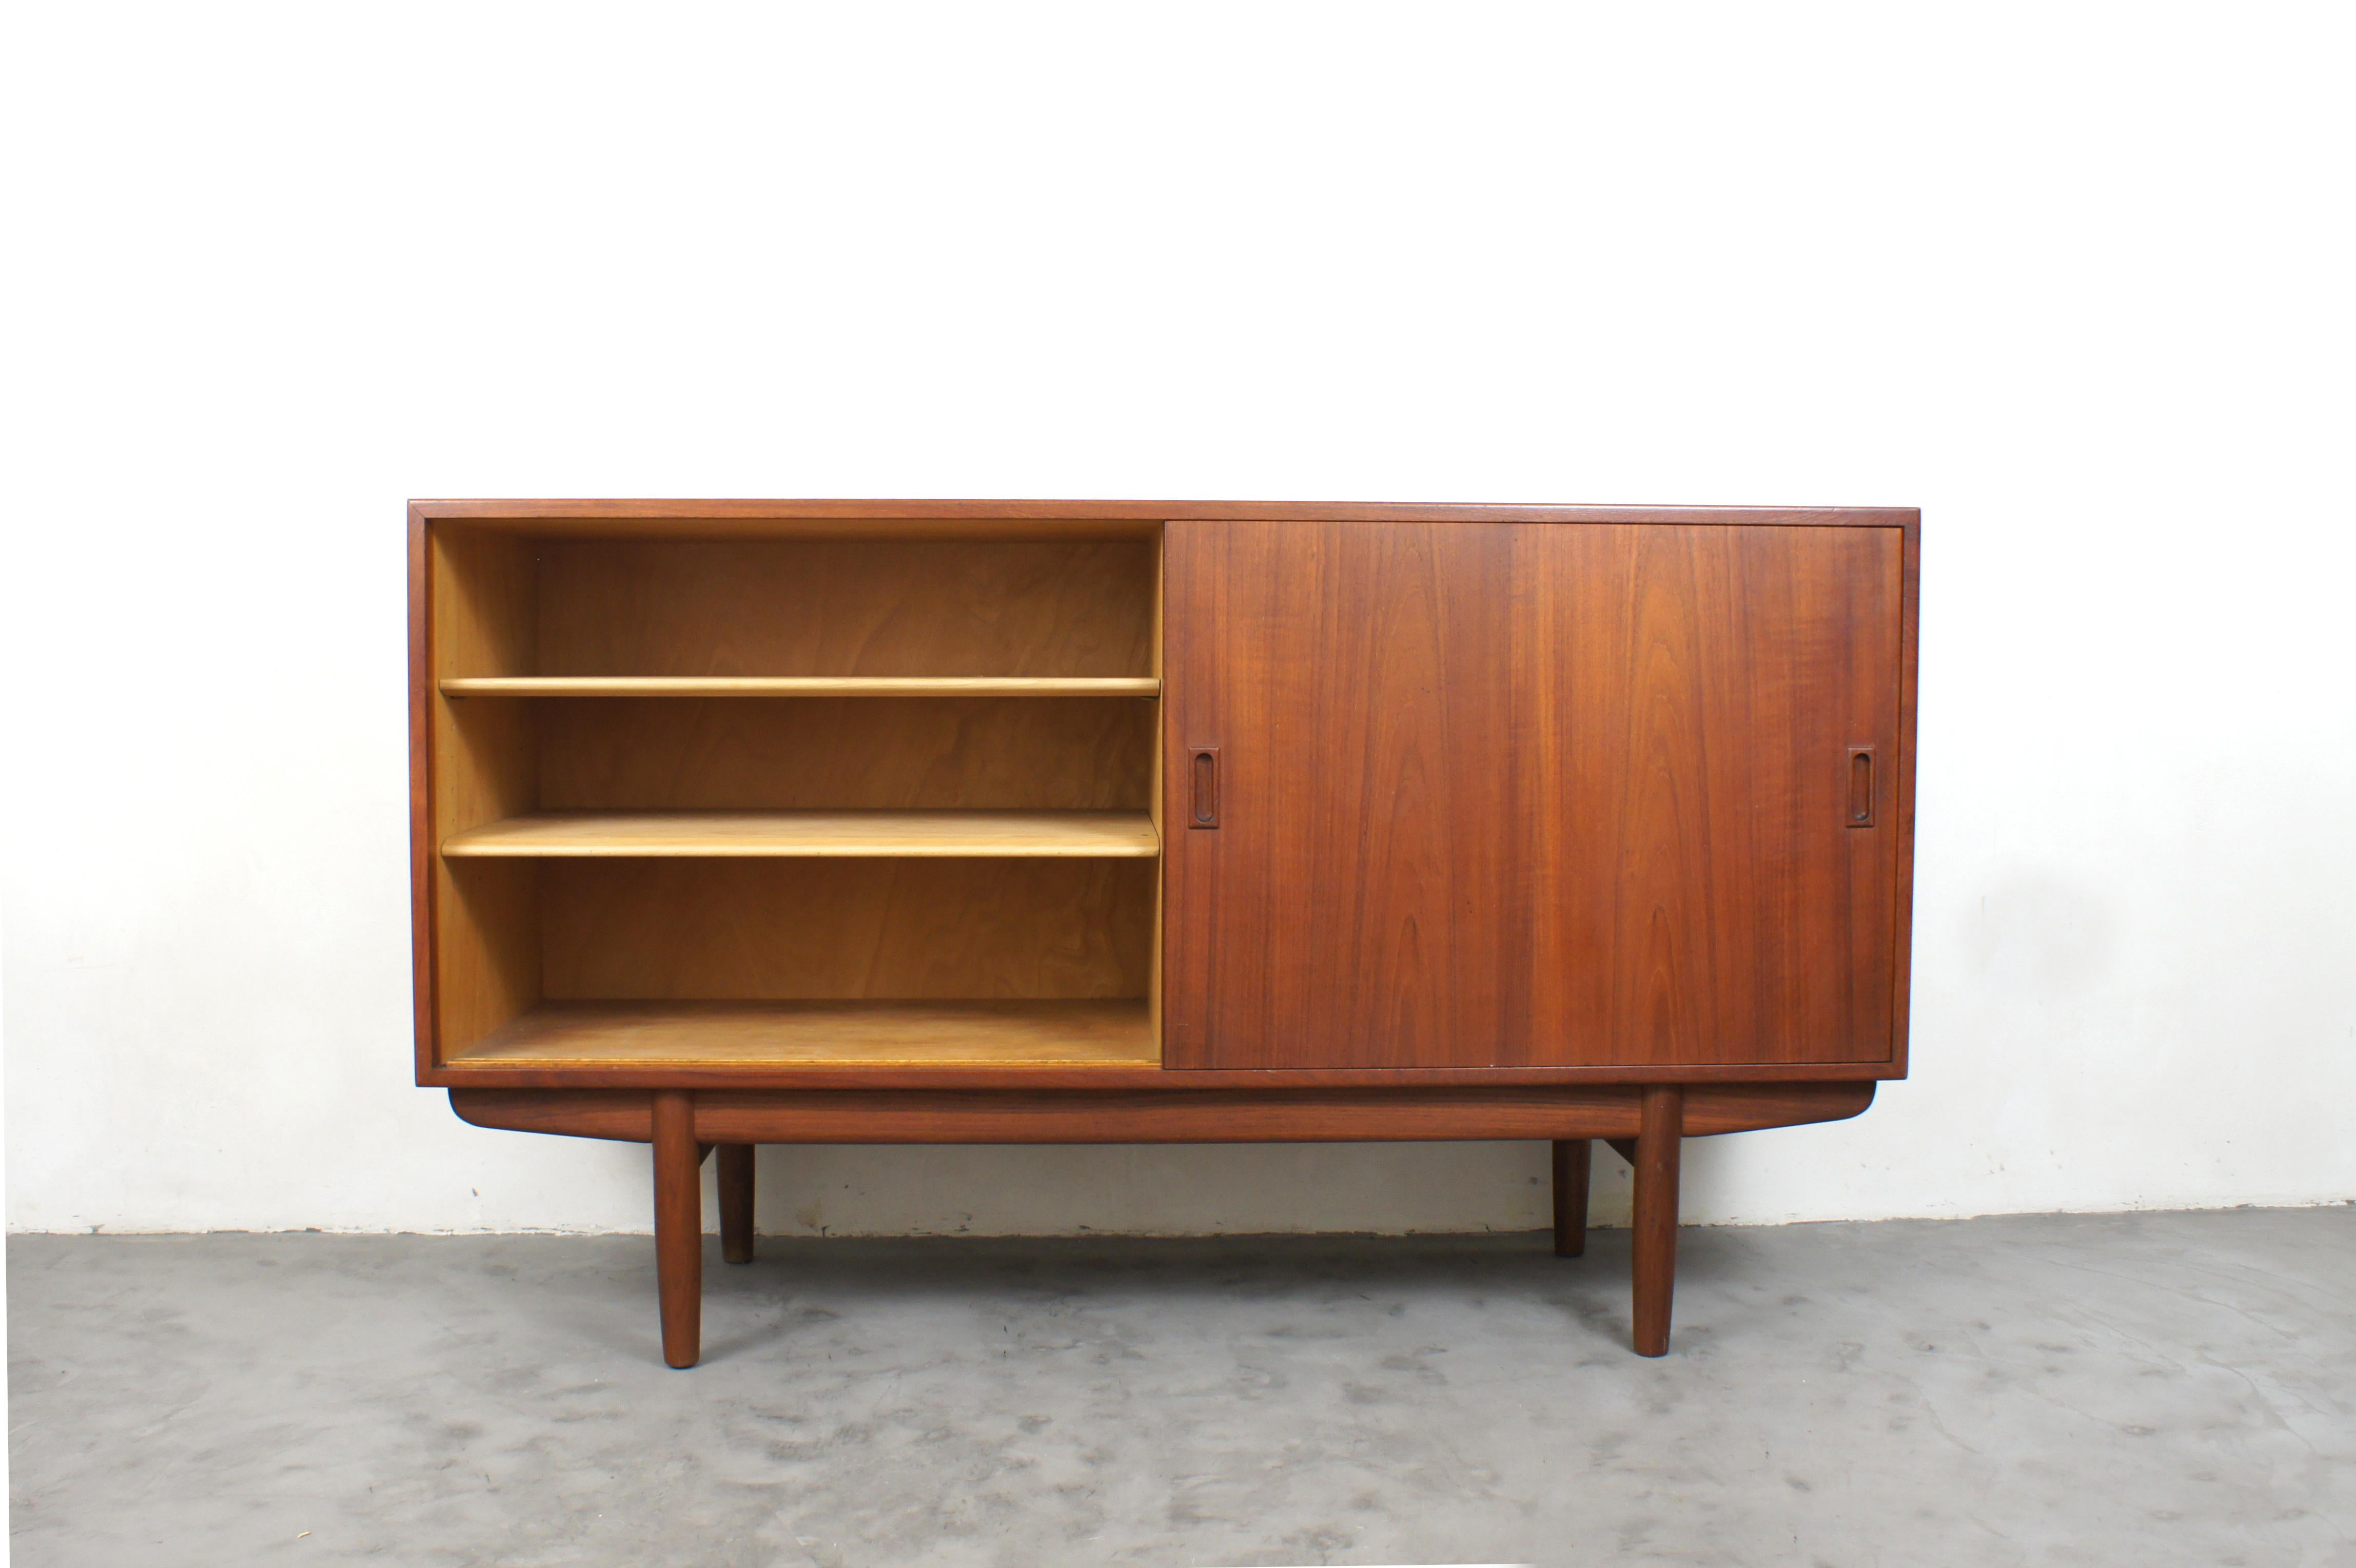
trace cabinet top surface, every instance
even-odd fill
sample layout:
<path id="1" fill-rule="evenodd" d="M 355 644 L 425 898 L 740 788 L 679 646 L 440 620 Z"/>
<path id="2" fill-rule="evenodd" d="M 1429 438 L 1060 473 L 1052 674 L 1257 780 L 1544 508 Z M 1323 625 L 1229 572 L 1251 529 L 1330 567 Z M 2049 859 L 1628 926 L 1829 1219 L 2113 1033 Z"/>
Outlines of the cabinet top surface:
<path id="1" fill-rule="evenodd" d="M 1919 523 L 1920 510 L 1910 507 L 1602 505 L 1539 505 L 1209 500 L 942 499 L 478 499 L 412 500 L 410 513 L 419 521 L 473 521 L 522 528 L 614 521 L 709 522 L 776 521 L 1127 522 L 1147 527 L 1167 521 L 1230 521 L 1662 523 L 1912 527 Z"/>

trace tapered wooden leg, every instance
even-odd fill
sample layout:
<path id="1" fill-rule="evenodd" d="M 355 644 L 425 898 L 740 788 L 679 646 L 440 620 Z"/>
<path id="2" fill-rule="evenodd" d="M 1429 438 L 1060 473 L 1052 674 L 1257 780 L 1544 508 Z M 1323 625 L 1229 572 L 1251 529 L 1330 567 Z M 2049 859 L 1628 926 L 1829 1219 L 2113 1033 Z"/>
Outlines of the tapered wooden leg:
<path id="1" fill-rule="evenodd" d="M 1583 1255 L 1588 1220 L 1591 1156 L 1590 1139 L 1557 1140 L 1552 1143 L 1552 1173 L 1554 1249 L 1558 1256 L 1573 1257 Z"/>
<path id="2" fill-rule="evenodd" d="M 748 1263 L 753 1261 L 755 1243 L 755 1148 L 749 1144 L 723 1144 L 719 1146 L 717 1176 L 723 1260 L 730 1263 Z"/>
<path id="3" fill-rule="evenodd" d="M 1644 1357 L 1663 1357 L 1668 1350 L 1676 1259 L 1679 1169 L 1682 1131 L 1682 1090 L 1675 1086 L 1646 1086 L 1643 1090 L 1640 1132 L 1635 1146 L 1633 1237 L 1633 1309 L 1634 1349 Z"/>
<path id="4" fill-rule="evenodd" d="M 656 1090 L 652 1107 L 655 1228 L 662 1341 L 666 1363 L 674 1368 L 690 1368 L 699 1360 L 701 1268 L 701 1151 L 694 1137 L 692 1099 L 689 1090 Z"/>

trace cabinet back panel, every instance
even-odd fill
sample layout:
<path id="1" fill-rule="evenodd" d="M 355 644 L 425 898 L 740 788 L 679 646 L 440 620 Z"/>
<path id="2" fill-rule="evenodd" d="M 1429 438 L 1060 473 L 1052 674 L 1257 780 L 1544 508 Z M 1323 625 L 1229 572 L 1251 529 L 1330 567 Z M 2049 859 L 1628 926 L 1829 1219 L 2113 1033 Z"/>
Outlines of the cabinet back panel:
<path id="1" fill-rule="evenodd" d="M 1137 676 L 1151 674 L 1154 544 L 1145 540 L 991 542 L 895 539 L 724 542 L 547 540 L 540 544 L 537 671 L 543 675 Z"/>
<path id="2" fill-rule="evenodd" d="M 1109 698 L 629 699 L 548 700 L 535 704 L 540 735 L 539 804 L 543 810 L 849 809 L 1144 810 L 1148 806 L 1154 746 L 1154 704 L 1149 700 Z"/>
<path id="3" fill-rule="evenodd" d="M 539 542 L 464 527 L 444 527 L 432 531 L 432 636 L 435 678 L 532 674 L 537 637 L 535 598 Z"/>
<path id="4" fill-rule="evenodd" d="M 1897 832 L 1891 812 L 1869 828 L 1847 824 L 1851 747 L 1872 746 L 1896 779 L 1902 537 L 1900 529 L 1746 526 L 1181 522 L 1169 525 L 1164 866 L 1170 885 L 1165 1058 L 1174 1067 L 1279 1068 L 1879 1062 L 1891 1056 Z M 1185 828 L 1188 749 L 1217 746 L 1218 827 Z"/>
<path id="5" fill-rule="evenodd" d="M 540 866 L 542 990 L 550 1000 L 1096 999 L 1145 996 L 1153 916 L 1154 862 L 1144 860 L 674 860 L 549 861 Z"/>

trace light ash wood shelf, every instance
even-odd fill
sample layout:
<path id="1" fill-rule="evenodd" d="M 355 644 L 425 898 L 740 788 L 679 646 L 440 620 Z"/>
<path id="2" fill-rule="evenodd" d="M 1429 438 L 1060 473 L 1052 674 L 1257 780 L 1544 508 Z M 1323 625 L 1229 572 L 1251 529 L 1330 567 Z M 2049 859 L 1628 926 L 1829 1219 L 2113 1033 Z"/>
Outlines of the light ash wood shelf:
<path id="1" fill-rule="evenodd" d="M 538 1069 L 683 1066 L 961 1064 L 1152 1066 L 1159 1062 L 1144 999 L 1134 1000 L 683 1002 L 556 1002 L 541 1004 L 452 1058 L 450 1065 Z"/>
<path id="2" fill-rule="evenodd" d="M 509 818 L 453 835 L 441 846 L 444 857 L 1030 857 L 1151 858 L 1160 853 L 1156 831 L 1147 811 L 873 811 L 552 812 Z"/>
<path id="3" fill-rule="evenodd" d="M 442 679 L 438 689 L 446 696 L 584 697 L 1066 696 L 1159 696 L 1161 682 L 1153 677 L 456 677 Z"/>

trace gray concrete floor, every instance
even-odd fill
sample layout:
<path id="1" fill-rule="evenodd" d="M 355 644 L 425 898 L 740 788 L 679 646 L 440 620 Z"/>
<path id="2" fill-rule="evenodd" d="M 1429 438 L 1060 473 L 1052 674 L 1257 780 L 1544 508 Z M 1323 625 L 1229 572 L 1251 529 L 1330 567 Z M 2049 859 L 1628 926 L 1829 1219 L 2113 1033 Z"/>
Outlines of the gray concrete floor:
<path id="1" fill-rule="evenodd" d="M 649 1241 L 639 1238 L 17 1237 L 8 1242 L 13 1542 L 17 1565 L 141 1563 L 895 1564 L 1655 1563 L 1729 1564 L 2356 1564 L 2356 1210 L 2317 1209 L 1686 1230 L 1674 1354 L 1651 1362 L 1627 1352 L 1625 1233 L 1598 1232 L 1584 1261 L 1556 1261 L 1540 1237 L 768 1242 L 749 1268 L 709 1263 L 705 1361 L 683 1374 L 659 1363 Z"/>

